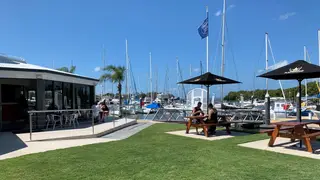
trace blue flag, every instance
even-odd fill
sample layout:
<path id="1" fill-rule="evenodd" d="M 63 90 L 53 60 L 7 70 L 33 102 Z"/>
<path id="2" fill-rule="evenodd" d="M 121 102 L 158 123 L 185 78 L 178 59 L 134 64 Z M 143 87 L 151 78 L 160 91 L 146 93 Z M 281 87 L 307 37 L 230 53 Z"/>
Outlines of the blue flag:
<path id="1" fill-rule="evenodd" d="M 202 39 L 207 37 L 208 35 L 208 29 L 209 27 L 208 22 L 208 18 L 206 18 L 202 24 L 198 29 L 198 32 Z"/>

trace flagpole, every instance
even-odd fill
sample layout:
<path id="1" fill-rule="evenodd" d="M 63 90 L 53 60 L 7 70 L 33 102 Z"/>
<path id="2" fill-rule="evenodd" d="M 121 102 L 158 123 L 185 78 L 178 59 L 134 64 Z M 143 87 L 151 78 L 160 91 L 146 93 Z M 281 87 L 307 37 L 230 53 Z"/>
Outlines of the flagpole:
<path id="1" fill-rule="evenodd" d="M 208 48 L 209 44 L 209 32 L 206 38 L 206 56 L 207 68 L 207 72 L 209 72 L 209 52 Z M 209 28 L 209 18 L 208 20 L 209 17 L 208 6 L 206 6 L 206 15 L 208 22 L 208 30 Z"/>
<path id="2" fill-rule="evenodd" d="M 225 55 L 225 22 L 226 16 L 225 18 L 226 14 L 226 0 L 224 0 L 223 3 L 222 21 L 222 41 L 221 45 L 222 47 L 221 60 L 222 58 L 221 67 L 221 76 L 224 76 L 224 71 Z M 223 85 L 221 85 L 221 104 L 223 104 L 223 93 L 224 95 L 223 89 Z"/>

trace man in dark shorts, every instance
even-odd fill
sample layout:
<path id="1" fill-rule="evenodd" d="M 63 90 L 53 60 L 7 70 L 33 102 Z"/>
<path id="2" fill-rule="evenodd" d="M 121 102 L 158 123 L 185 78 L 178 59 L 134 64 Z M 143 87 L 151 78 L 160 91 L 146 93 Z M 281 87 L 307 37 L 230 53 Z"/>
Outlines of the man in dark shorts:
<path id="1" fill-rule="evenodd" d="M 201 108 L 202 104 L 201 102 L 198 102 L 197 106 L 193 108 L 192 112 L 192 116 L 198 116 L 202 115 L 203 117 L 204 113 Z M 197 119 L 197 123 L 200 123 L 201 120 L 199 119 Z"/>

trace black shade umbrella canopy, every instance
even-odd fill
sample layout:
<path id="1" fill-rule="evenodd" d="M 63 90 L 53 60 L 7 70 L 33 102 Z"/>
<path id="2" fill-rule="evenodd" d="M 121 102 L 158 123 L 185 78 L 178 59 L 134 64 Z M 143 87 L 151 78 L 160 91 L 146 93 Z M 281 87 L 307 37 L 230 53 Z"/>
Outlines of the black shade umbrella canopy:
<path id="1" fill-rule="evenodd" d="M 214 85 L 229 84 L 240 83 L 240 82 L 230 79 L 207 72 L 207 73 L 185 80 L 181 82 L 178 83 L 181 84 L 195 84 L 209 86 Z"/>
<path id="2" fill-rule="evenodd" d="M 309 63 L 303 60 L 297 60 L 297 61 L 269 72 L 263 74 L 258 76 L 258 77 L 271 78 L 269 79 L 280 80 L 298 80 L 298 85 L 299 83 L 298 89 L 299 95 L 297 103 L 297 121 L 298 119 L 301 123 L 301 82 L 303 79 L 318 78 L 320 77 L 320 66 Z M 302 146 L 302 142 L 300 140 L 300 147 Z"/>
<path id="3" fill-rule="evenodd" d="M 269 72 L 263 74 L 258 76 L 258 77 L 271 78 L 269 79 L 280 80 L 300 80 L 320 77 L 320 66 L 309 63 L 303 60 L 297 60 L 297 61 Z"/>
<path id="4" fill-rule="evenodd" d="M 199 76 L 197 76 L 193 78 L 188 79 L 178 83 L 181 84 L 192 84 L 203 85 L 207 87 L 207 107 L 209 103 L 209 86 L 213 85 L 217 85 L 228 84 L 240 83 L 240 82 L 230 79 L 207 72 L 208 73 L 203 74 Z"/>

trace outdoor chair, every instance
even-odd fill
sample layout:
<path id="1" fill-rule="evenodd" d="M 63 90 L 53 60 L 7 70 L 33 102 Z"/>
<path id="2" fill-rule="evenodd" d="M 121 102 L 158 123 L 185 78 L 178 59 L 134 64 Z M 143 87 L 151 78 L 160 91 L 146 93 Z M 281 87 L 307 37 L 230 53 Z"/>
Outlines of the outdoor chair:
<path id="1" fill-rule="evenodd" d="M 316 116 L 319 121 L 320 119 L 320 111 L 312 110 L 311 110 Z"/>
<path id="2" fill-rule="evenodd" d="M 78 113 L 76 113 L 72 114 L 69 118 L 69 125 L 70 127 L 72 123 L 73 125 L 74 129 L 76 125 L 79 126 L 79 124 L 78 120 L 79 114 Z"/>
<path id="3" fill-rule="evenodd" d="M 60 122 L 60 127 L 62 128 L 63 123 L 62 120 L 62 116 L 60 115 L 52 114 L 48 114 L 46 118 L 47 118 L 47 124 L 46 129 L 48 129 L 50 123 L 54 124 L 53 125 L 53 129 L 54 131 L 57 122 Z"/>

